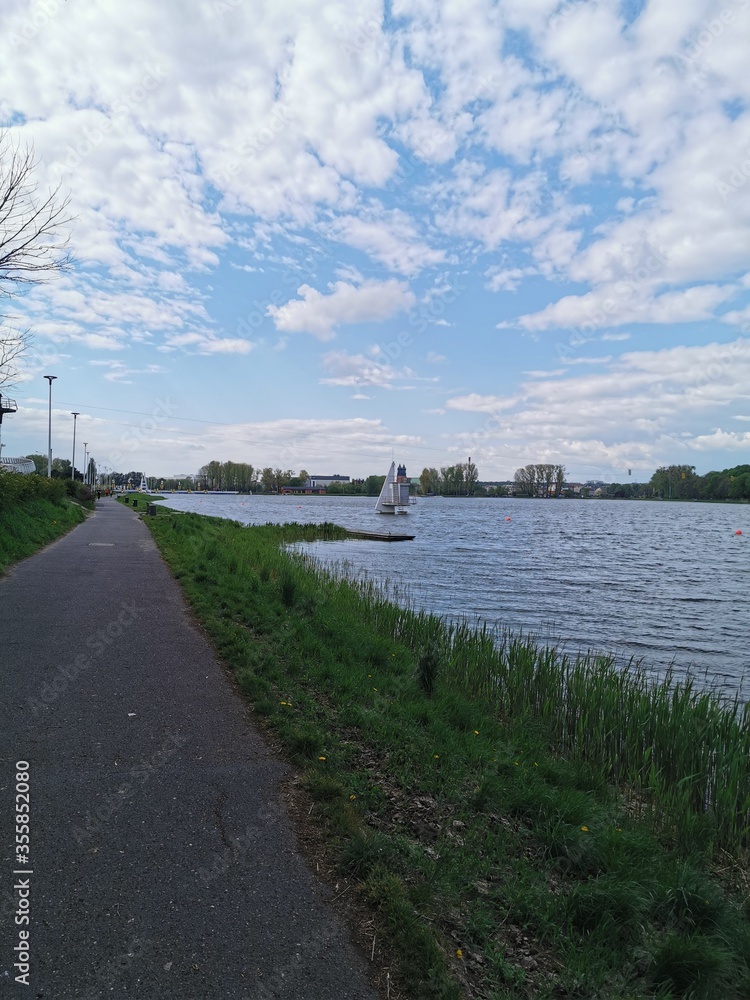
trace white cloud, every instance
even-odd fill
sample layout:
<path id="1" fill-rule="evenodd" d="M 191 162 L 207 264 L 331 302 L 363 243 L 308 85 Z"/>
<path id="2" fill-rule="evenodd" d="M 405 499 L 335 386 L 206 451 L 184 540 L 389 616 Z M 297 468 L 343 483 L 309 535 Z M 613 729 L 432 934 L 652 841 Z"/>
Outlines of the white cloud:
<path id="1" fill-rule="evenodd" d="M 394 272 L 411 277 L 426 267 L 445 263 L 445 250 L 429 247 L 420 237 L 414 220 L 401 210 L 386 211 L 377 203 L 373 203 L 357 216 L 343 216 L 335 220 L 327 229 L 330 236 L 365 252 Z"/>
<path id="2" fill-rule="evenodd" d="M 267 315 L 271 316 L 277 329 L 292 332 L 308 332 L 322 340 L 332 339 L 336 328 L 342 325 L 383 321 L 402 311 L 406 311 L 412 307 L 417 299 L 405 284 L 394 279 L 381 282 L 371 280 L 357 286 L 341 281 L 332 284 L 330 294 L 325 295 L 308 285 L 303 285 L 296 291 L 301 298 L 291 300 L 279 307 L 271 305 L 267 306 Z"/>
<path id="3" fill-rule="evenodd" d="M 592 331 L 602 328 L 637 323 L 674 324 L 711 319 L 717 306 L 721 305 L 736 294 L 736 286 L 707 285 L 655 295 L 643 290 L 639 293 L 625 282 L 600 287 L 583 295 L 568 295 L 537 312 L 521 315 L 516 324 L 505 321 L 498 326 L 504 328 L 517 325 L 529 331 L 578 327 L 583 331 Z"/>
<path id="4" fill-rule="evenodd" d="M 321 384 L 336 386 L 365 387 L 369 386 L 387 389 L 415 389 L 414 382 L 433 382 L 437 379 L 420 377 L 409 367 L 398 369 L 391 365 L 360 354 L 354 355 L 341 351 L 327 353 L 322 360 L 323 367 L 330 374 L 326 377 L 320 380 Z"/>
<path id="5" fill-rule="evenodd" d="M 517 401 L 513 398 L 482 395 L 476 393 L 472 393 L 467 395 L 454 397 L 447 400 L 446 405 L 448 409 L 474 412 L 495 413 L 513 407 Z"/>

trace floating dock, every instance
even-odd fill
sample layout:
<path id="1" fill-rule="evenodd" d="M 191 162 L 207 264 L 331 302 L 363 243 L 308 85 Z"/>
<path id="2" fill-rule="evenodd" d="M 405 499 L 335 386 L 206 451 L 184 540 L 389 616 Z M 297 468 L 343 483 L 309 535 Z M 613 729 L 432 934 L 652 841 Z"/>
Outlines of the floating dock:
<path id="1" fill-rule="evenodd" d="M 347 537 L 356 539 L 369 540 L 375 540 L 391 542 L 414 540 L 415 535 L 411 534 L 389 533 L 353 530 L 347 529 Z"/>

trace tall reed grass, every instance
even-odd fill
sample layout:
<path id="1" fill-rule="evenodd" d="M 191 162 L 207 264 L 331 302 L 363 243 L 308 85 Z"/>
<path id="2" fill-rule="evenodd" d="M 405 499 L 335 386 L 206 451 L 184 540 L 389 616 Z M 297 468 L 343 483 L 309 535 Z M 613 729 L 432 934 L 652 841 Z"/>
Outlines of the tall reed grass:
<path id="1" fill-rule="evenodd" d="M 447 621 L 411 606 L 406 593 L 351 574 L 337 575 L 306 554 L 294 554 L 298 568 L 337 588 L 342 615 L 350 613 L 355 602 L 356 614 L 387 635 L 411 647 L 417 659 L 425 649 L 439 649 L 441 682 L 490 704 L 504 719 L 541 729 L 550 748 L 572 759 L 584 760 L 597 767 L 629 797 L 633 809 L 663 835 L 674 838 L 685 851 L 746 853 L 750 834 L 750 709 L 736 697 L 732 701 L 715 689 L 699 687 L 692 678 L 677 681 L 671 674 L 657 680 L 635 663 L 618 666 L 613 657 L 589 654 L 571 657 L 557 647 L 541 644 L 531 636 L 517 635 L 480 623 Z"/>

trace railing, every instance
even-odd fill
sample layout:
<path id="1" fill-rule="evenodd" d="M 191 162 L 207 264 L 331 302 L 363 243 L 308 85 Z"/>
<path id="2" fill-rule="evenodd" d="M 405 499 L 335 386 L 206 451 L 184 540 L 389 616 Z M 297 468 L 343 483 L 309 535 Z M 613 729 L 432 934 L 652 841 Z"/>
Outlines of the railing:
<path id="1" fill-rule="evenodd" d="M 22 474 L 31 474 L 35 472 L 35 465 L 33 460 L 23 457 L 17 458 L 0 458 L 0 468 L 10 471 Z"/>

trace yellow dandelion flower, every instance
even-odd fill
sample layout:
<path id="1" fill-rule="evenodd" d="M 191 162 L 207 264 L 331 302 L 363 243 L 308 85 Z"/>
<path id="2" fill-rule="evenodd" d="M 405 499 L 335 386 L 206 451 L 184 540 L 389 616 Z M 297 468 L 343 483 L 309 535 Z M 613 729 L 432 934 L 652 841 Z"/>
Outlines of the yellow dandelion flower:
<path id="1" fill-rule="evenodd" d="M 322 761 L 324 762 L 328 759 L 324 756 L 319 756 L 319 761 Z"/>
<path id="2" fill-rule="evenodd" d="M 461 950 L 460 948 L 456 950 L 456 955 L 458 959 L 463 959 L 463 955 L 462 948 Z"/>
<path id="3" fill-rule="evenodd" d="M 433 755 L 434 759 L 439 759 L 439 755 L 437 754 L 435 754 Z"/>
<path id="4" fill-rule="evenodd" d="M 589 832 L 589 828 L 585 825 L 583 825 L 582 827 L 581 825 L 581 830 L 584 832 Z"/>

